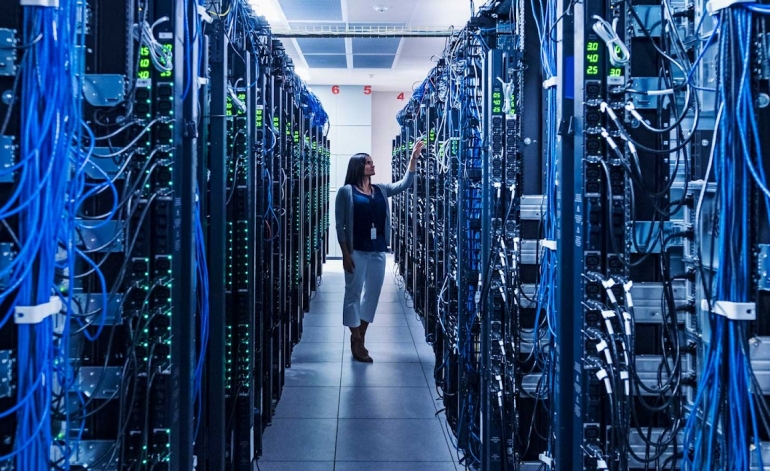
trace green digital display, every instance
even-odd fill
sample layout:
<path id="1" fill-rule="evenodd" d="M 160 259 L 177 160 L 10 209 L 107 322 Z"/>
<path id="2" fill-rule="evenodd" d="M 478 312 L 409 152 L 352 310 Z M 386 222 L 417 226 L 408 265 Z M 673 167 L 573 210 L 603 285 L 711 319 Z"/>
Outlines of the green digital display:
<path id="1" fill-rule="evenodd" d="M 586 76 L 594 77 L 600 74 L 601 54 L 600 56 L 601 44 L 597 41 L 590 41 L 586 43 L 586 51 L 585 58 L 587 66 L 586 67 Z"/>
<path id="2" fill-rule="evenodd" d="M 614 77 L 619 77 L 623 75 L 623 73 L 622 68 L 611 68 L 609 74 L 609 76 Z"/>
<path id="3" fill-rule="evenodd" d="M 256 111 L 256 127 L 258 127 L 258 128 L 263 126 L 264 114 L 263 109 L 259 108 Z"/>
<path id="4" fill-rule="evenodd" d="M 502 113 L 502 105 L 503 103 L 502 92 L 498 91 L 494 91 L 492 94 L 492 113 L 498 113 L 496 114 Z"/>
<path id="5" fill-rule="evenodd" d="M 138 79 L 149 79 L 151 74 L 151 64 L 149 48 L 146 46 L 142 46 L 139 51 L 140 55 L 139 65 L 137 75 Z"/>

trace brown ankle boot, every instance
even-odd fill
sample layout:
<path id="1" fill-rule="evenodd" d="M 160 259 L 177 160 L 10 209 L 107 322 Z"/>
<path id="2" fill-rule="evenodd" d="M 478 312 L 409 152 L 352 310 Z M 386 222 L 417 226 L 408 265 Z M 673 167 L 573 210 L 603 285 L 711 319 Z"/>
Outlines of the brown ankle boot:
<path id="1" fill-rule="evenodd" d="M 360 322 L 359 331 L 362 343 L 363 348 L 367 355 L 369 354 L 368 349 L 366 349 L 365 344 L 365 335 L 369 325 L 369 322 L 368 322 L 361 320 Z"/>
<path id="2" fill-rule="evenodd" d="M 372 359 L 368 354 L 363 347 L 363 342 L 361 338 L 357 338 L 351 335 L 351 351 L 354 358 L 357 361 L 370 363 L 374 361 Z"/>

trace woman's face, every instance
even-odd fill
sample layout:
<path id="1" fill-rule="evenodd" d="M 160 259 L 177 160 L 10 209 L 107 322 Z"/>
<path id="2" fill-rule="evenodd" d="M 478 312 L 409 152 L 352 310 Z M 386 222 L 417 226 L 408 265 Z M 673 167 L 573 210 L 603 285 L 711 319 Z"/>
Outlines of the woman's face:
<path id="1" fill-rule="evenodd" d="M 367 155 L 366 159 L 364 175 L 367 176 L 371 177 L 371 176 L 375 175 L 375 166 L 371 157 Z"/>

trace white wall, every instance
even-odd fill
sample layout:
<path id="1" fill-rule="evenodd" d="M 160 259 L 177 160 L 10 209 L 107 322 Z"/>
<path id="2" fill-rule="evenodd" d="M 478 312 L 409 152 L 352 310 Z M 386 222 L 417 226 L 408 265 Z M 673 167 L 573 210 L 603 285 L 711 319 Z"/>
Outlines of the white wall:
<path id="1" fill-rule="evenodd" d="M 397 99 L 401 92 L 381 92 L 365 93 L 364 86 L 339 86 L 339 93 L 333 93 L 331 85 L 311 85 L 311 89 L 319 98 L 330 119 L 330 128 L 328 136 L 331 142 L 331 173 L 330 204 L 331 222 L 329 253 L 329 257 L 341 257 L 335 229 L 334 204 L 338 187 L 343 185 L 349 159 L 353 154 L 361 152 L 369 153 L 374 160 L 376 172 L 373 182 L 391 182 L 392 141 L 401 130 L 395 118 L 406 103 L 412 92 L 404 92 L 402 100 Z"/>
<path id="2" fill-rule="evenodd" d="M 339 86 L 339 93 L 333 93 L 331 86 L 322 85 L 320 86 L 311 86 L 312 91 L 317 95 L 329 116 L 330 126 L 328 137 L 331 143 L 330 148 L 331 157 L 330 182 L 330 233 L 329 256 L 334 257 L 341 257 L 335 229 L 334 205 L 338 187 L 343 185 L 349 159 L 353 154 L 361 152 L 370 153 L 372 148 L 371 136 L 372 118 L 372 94 L 365 94 L 363 86 Z"/>
<path id="3" fill-rule="evenodd" d="M 372 156 L 376 163 L 377 171 L 376 182 L 392 182 L 391 162 L 392 158 L 392 141 L 400 132 L 400 127 L 396 119 L 396 115 L 406 104 L 412 92 L 403 92 L 403 99 L 398 99 L 402 92 L 374 92 L 372 100 Z M 397 180 L 402 175 L 396 175 Z"/>

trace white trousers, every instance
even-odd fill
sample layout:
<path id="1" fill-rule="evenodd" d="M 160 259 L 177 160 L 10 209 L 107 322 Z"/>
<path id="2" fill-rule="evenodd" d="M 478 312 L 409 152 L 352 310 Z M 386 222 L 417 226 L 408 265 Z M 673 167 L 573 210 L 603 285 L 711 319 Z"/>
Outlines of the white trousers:
<path id="1" fill-rule="evenodd" d="M 353 251 L 351 255 L 355 267 L 353 275 L 345 271 L 345 290 L 343 312 L 343 324 L 348 327 L 358 327 L 362 320 L 370 323 L 373 322 L 384 279 L 386 263 L 386 252 L 369 252 Z"/>

